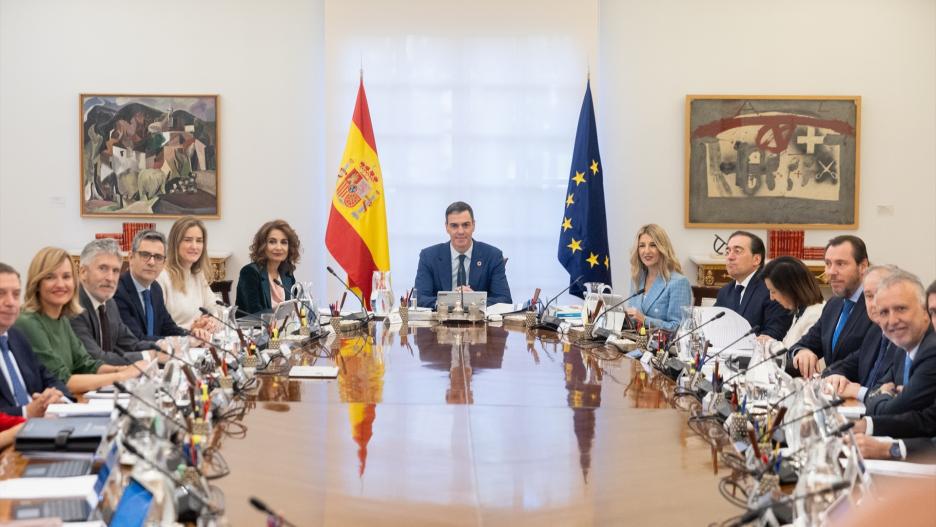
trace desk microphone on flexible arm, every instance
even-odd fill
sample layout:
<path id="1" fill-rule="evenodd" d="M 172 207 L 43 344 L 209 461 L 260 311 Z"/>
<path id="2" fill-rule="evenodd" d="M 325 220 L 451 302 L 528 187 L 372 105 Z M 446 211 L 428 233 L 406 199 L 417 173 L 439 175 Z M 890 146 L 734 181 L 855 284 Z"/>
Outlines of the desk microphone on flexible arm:
<path id="1" fill-rule="evenodd" d="M 357 293 L 335 272 L 331 266 L 327 266 L 326 268 L 328 272 L 338 280 L 347 291 L 348 291 L 356 298 L 360 301 L 362 310 L 360 314 L 355 314 L 344 318 L 347 320 L 358 320 L 368 322 L 371 316 L 367 309 L 365 301 L 363 297 Z"/>
<path id="2" fill-rule="evenodd" d="M 553 331 L 557 331 L 562 321 L 560 318 L 548 315 L 548 307 L 564 293 L 570 290 L 570 289 L 584 278 L 584 273 L 573 280 L 569 285 L 547 301 L 547 302 L 543 307 L 539 315 L 538 320 L 533 329 L 544 329 Z"/>
<path id="3" fill-rule="evenodd" d="M 810 492 L 803 494 L 794 494 L 778 499 L 769 501 L 768 503 L 749 510 L 739 517 L 733 522 L 728 525 L 731 527 L 739 527 L 755 521 L 768 510 L 778 505 L 783 505 L 829 493 L 833 493 L 850 488 L 851 484 L 847 481 L 840 481 L 826 487 Z"/>
<path id="4" fill-rule="evenodd" d="M 679 336 L 669 343 L 669 347 L 671 348 L 680 340 L 688 336 L 693 334 L 700 329 L 710 323 L 723 317 L 726 313 L 725 311 L 721 311 L 716 314 L 706 321 L 687 332 Z"/>
<path id="5" fill-rule="evenodd" d="M 242 349 L 248 352 L 248 341 L 242 330 L 239 326 L 233 325 L 229 322 L 222 319 L 211 312 L 203 306 L 201 306 L 197 309 L 203 314 L 218 321 L 226 327 L 234 330 L 238 336 Z M 196 337 L 199 340 L 210 345 L 203 339 Z M 188 336 L 194 336 L 190 332 Z"/>
<path id="6" fill-rule="evenodd" d="M 254 315 L 247 312 L 235 305 L 228 304 L 220 300 L 216 300 L 215 303 L 220 306 L 226 308 L 234 307 L 236 314 L 247 317 Z"/>
<path id="7" fill-rule="evenodd" d="M 258 498 L 250 496 L 249 501 L 252 506 L 261 512 L 265 513 L 272 519 L 276 525 L 282 525 L 296 527 L 294 524 L 286 519 L 280 514 L 275 511 Z"/>
<path id="8" fill-rule="evenodd" d="M 606 308 L 597 315 L 593 321 L 594 327 L 592 335 L 586 335 L 586 338 L 592 339 L 591 338 L 596 337 L 606 339 L 610 336 L 617 333 L 617 331 L 598 327 L 598 321 L 608 313 L 645 292 L 645 288 L 641 288 L 630 296 L 611 306 Z"/>

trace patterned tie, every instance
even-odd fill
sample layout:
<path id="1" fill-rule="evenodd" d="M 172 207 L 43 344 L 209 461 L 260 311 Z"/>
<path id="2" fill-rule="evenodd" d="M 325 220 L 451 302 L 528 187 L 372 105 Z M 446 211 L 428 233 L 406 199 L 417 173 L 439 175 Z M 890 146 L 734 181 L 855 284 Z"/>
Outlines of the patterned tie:
<path id="1" fill-rule="evenodd" d="M 109 321 L 105 304 L 98 305 L 98 313 L 101 332 L 101 349 L 106 352 L 112 351 L 112 346 L 110 332 Z"/>
<path id="2" fill-rule="evenodd" d="M 459 263 L 457 271 L 457 286 L 462 286 L 466 285 L 466 271 L 464 265 L 466 258 L 467 258 L 465 254 L 460 254 L 458 257 Z"/>
<path id="3" fill-rule="evenodd" d="M 908 384 L 909 380 L 910 372 L 912 364 L 912 360 L 909 354 L 906 354 L 905 358 L 905 362 L 903 374 L 903 381 L 902 385 L 905 386 Z"/>
<path id="4" fill-rule="evenodd" d="M 6 368 L 9 375 L 13 395 L 17 406 L 25 406 L 29 404 L 29 397 L 27 392 L 20 379 L 14 366 L 13 358 L 8 343 L 8 338 L 5 334 L 0 337 L 0 353 L 2 353 Z"/>
<path id="5" fill-rule="evenodd" d="M 154 336 L 154 314 L 151 294 L 151 290 L 147 289 L 142 292 L 144 303 L 144 308 L 146 323 L 146 336 L 150 337 Z"/>
<path id="6" fill-rule="evenodd" d="M 855 304 L 856 303 L 849 299 L 845 299 L 839 319 L 834 331 L 832 342 L 832 349 L 833 355 L 836 348 L 839 337 Z"/>

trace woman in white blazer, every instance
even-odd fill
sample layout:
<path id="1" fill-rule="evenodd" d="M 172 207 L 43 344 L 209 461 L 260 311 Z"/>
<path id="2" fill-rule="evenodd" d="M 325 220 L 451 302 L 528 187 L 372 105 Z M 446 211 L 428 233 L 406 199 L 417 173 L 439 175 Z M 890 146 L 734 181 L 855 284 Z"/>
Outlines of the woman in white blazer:
<path id="1" fill-rule="evenodd" d="M 207 245 L 207 234 L 204 224 L 194 217 L 186 216 L 176 221 L 171 228 L 168 239 L 166 267 L 157 279 L 162 287 L 167 310 L 177 325 L 189 330 L 204 329 L 209 333 L 213 332 L 216 325 L 212 319 L 202 314 L 199 308 L 204 308 L 214 311 L 218 297 L 211 289 L 206 274 L 208 268 Z"/>
<path id="2" fill-rule="evenodd" d="M 770 298 L 794 314 L 793 323 L 781 342 L 765 335 L 758 336 L 758 340 L 764 344 L 767 351 L 773 353 L 796 344 L 800 339 L 819 319 L 824 305 L 824 301 L 816 279 L 803 262 L 796 258 L 788 256 L 782 256 L 768 262 L 763 271 L 764 281 L 770 293 Z"/>

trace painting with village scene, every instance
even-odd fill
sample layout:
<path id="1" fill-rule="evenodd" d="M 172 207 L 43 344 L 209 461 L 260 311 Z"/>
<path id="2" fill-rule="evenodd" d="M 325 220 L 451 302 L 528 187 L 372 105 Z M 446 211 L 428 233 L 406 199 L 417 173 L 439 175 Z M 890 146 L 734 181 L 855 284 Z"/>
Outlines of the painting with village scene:
<path id="1" fill-rule="evenodd" d="M 80 98 L 81 148 L 81 216 L 118 217 L 176 217 L 186 215 L 219 218 L 218 125 L 217 95 L 142 95 L 82 94 Z"/>
<path id="2" fill-rule="evenodd" d="M 858 228 L 860 111 L 860 98 L 855 96 L 709 96 L 689 95 L 686 101 L 686 223 L 688 227 L 823 228 Z"/>

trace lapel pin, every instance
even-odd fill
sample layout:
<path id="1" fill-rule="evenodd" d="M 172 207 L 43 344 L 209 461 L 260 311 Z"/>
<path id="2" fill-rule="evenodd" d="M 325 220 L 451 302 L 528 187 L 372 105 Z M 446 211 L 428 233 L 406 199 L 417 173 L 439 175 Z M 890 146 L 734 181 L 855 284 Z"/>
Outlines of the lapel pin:
<path id="1" fill-rule="evenodd" d="M 482 262 L 480 260 L 476 262 L 476 265 L 477 267 L 481 267 L 482 266 Z"/>

